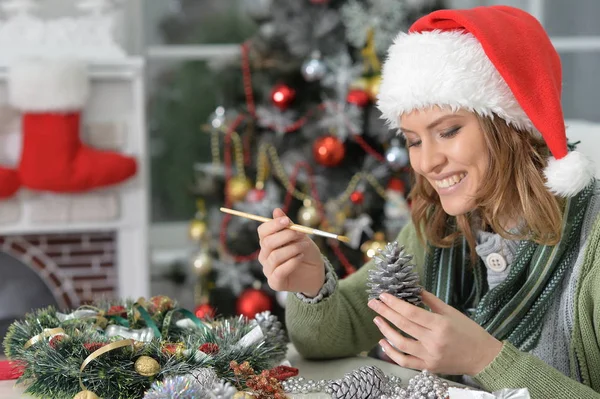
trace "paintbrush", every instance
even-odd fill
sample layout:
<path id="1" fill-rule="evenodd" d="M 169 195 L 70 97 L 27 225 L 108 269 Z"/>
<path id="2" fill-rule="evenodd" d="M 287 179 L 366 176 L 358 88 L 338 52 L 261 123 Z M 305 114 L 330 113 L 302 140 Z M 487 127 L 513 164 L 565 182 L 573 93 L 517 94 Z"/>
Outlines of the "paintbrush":
<path id="1" fill-rule="evenodd" d="M 350 239 L 345 236 L 327 232 L 305 226 L 291 223 L 293 224 L 288 225 L 287 228 L 296 231 L 303 233 L 320 236 L 328 238 L 332 238 L 340 241 L 345 243 L 349 243 Z M 253 220 L 261 222 L 267 222 L 273 220 L 270 218 L 251 214 L 227 208 L 221 207 L 219 211 L 229 214 L 242 217 Z"/>

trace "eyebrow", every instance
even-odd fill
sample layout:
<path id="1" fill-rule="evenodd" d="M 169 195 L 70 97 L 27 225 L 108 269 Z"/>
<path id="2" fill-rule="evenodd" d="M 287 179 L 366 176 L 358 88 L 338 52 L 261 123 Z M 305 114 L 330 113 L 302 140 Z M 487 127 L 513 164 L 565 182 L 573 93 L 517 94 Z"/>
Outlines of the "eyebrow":
<path id="1" fill-rule="evenodd" d="M 425 129 L 429 130 L 435 127 L 443 122 L 448 119 L 460 117 L 462 117 L 461 115 L 453 114 L 448 114 L 450 115 L 445 115 L 430 123 Z M 403 133 L 410 133 L 417 134 L 414 131 L 400 127 L 399 130 Z"/>

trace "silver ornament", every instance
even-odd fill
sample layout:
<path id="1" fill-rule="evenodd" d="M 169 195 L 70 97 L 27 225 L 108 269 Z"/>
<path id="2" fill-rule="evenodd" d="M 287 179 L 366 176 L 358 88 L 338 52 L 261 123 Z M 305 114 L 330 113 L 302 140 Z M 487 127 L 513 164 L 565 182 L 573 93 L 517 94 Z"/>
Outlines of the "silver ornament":
<path id="1" fill-rule="evenodd" d="M 316 81 L 322 79 L 325 75 L 327 71 L 326 65 L 322 59 L 319 51 L 315 51 L 311 53 L 310 58 L 305 61 L 302 65 L 301 70 L 302 75 L 306 81 L 311 82 Z"/>
<path id="2" fill-rule="evenodd" d="M 225 116 L 225 108 L 221 106 L 218 106 L 214 112 L 209 116 L 209 120 L 211 125 L 214 129 L 219 129 L 223 127 L 226 119 Z"/>
<path id="3" fill-rule="evenodd" d="M 268 19 L 271 15 L 271 9 L 273 0 L 243 0 L 243 9 L 247 15 L 253 19 L 258 21 Z"/>
<path id="4" fill-rule="evenodd" d="M 272 22 L 267 22 L 260 25 L 259 30 L 259 36 L 265 40 L 269 41 L 275 38 L 277 31 L 276 25 Z"/>
<path id="5" fill-rule="evenodd" d="M 390 148 L 386 151 L 385 156 L 387 162 L 393 170 L 397 170 L 402 168 L 406 166 L 409 162 L 409 158 L 408 153 L 406 149 L 400 145 L 400 140 L 397 138 L 393 138 L 390 144 Z"/>

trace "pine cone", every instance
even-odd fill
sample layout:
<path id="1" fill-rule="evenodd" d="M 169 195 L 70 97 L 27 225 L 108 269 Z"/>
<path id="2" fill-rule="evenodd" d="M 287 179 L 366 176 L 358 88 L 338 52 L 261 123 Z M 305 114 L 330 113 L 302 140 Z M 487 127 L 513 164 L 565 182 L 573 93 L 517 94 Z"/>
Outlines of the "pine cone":
<path id="1" fill-rule="evenodd" d="M 255 320 L 261 327 L 263 334 L 271 339 L 273 339 L 282 343 L 286 345 L 289 341 L 288 336 L 281 323 L 276 316 L 272 315 L 269 311 L 265 311 L 255 315 Z"/>
<path id="2" fill-rule="evenodd" d="M 419 283 L 419 275 L 413 270 L 414 266 L 411 262 L 413 256 L 404 252 L 404 246 L 399 246 L 397 242 L 387 243 L 387 246 L 376 255 L 374 260 L 375 264 L 375 268 L 370 270 L 367 283 L 369 296 L 369 300 L 379 298 L 380 294 L 386 292 L 415 305 L 421 304 L 421 293 L 422 289 Z"/>
<path id="3" fill-rule="evenodd" d="M 345 375 L 343 379 L 330 382 L 326 390 L 334 399 L 363 399 L 378 398 L 386 392 L 388 382 L 388 378 L 382 370 L 375 366 L 368 366 L 360 368 Z"/>

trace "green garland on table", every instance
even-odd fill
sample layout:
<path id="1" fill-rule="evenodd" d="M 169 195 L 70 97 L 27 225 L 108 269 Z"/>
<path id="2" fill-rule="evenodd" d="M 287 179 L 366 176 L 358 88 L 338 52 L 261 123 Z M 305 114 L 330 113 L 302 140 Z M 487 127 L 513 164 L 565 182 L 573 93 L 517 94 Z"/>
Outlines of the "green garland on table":
<path id="1" fill-rule="evenodd" d="M 41 398 L 72 399 L 83 389 L 100 397 L 120 399 L 142 398 L 153 383 L 169 377 L 186 375 L 200 368 L 211 368 L 223 382 L 240 383 L 230 366 L 232 361 L 242 364 L 246 362 L 257 372 L 275 367 L 286 355 L 287 341 L 267 329 L 272 327 L 261 324 L 260 320 L 273 319 L 271 315 L 250 320 L 242 316 L 229 318 L 199 319 L 186 309 L 178 309 L 175 302 L 166 297 L 154 297 L 147 301 L 105 302 L 83 307 L 67 314 L 59 312 L 53 307 L 36 310 L 10 326 L 4 341 L 6 357 L 23 366 L 23 374 L 18 381 L 26 386 L 26 393 Z M 145 329 L 145 342 L 135 340 L 139 335 L 140 329 Z M 109 336 L 107 329 L 121 331 L 121 335 Z"/>

